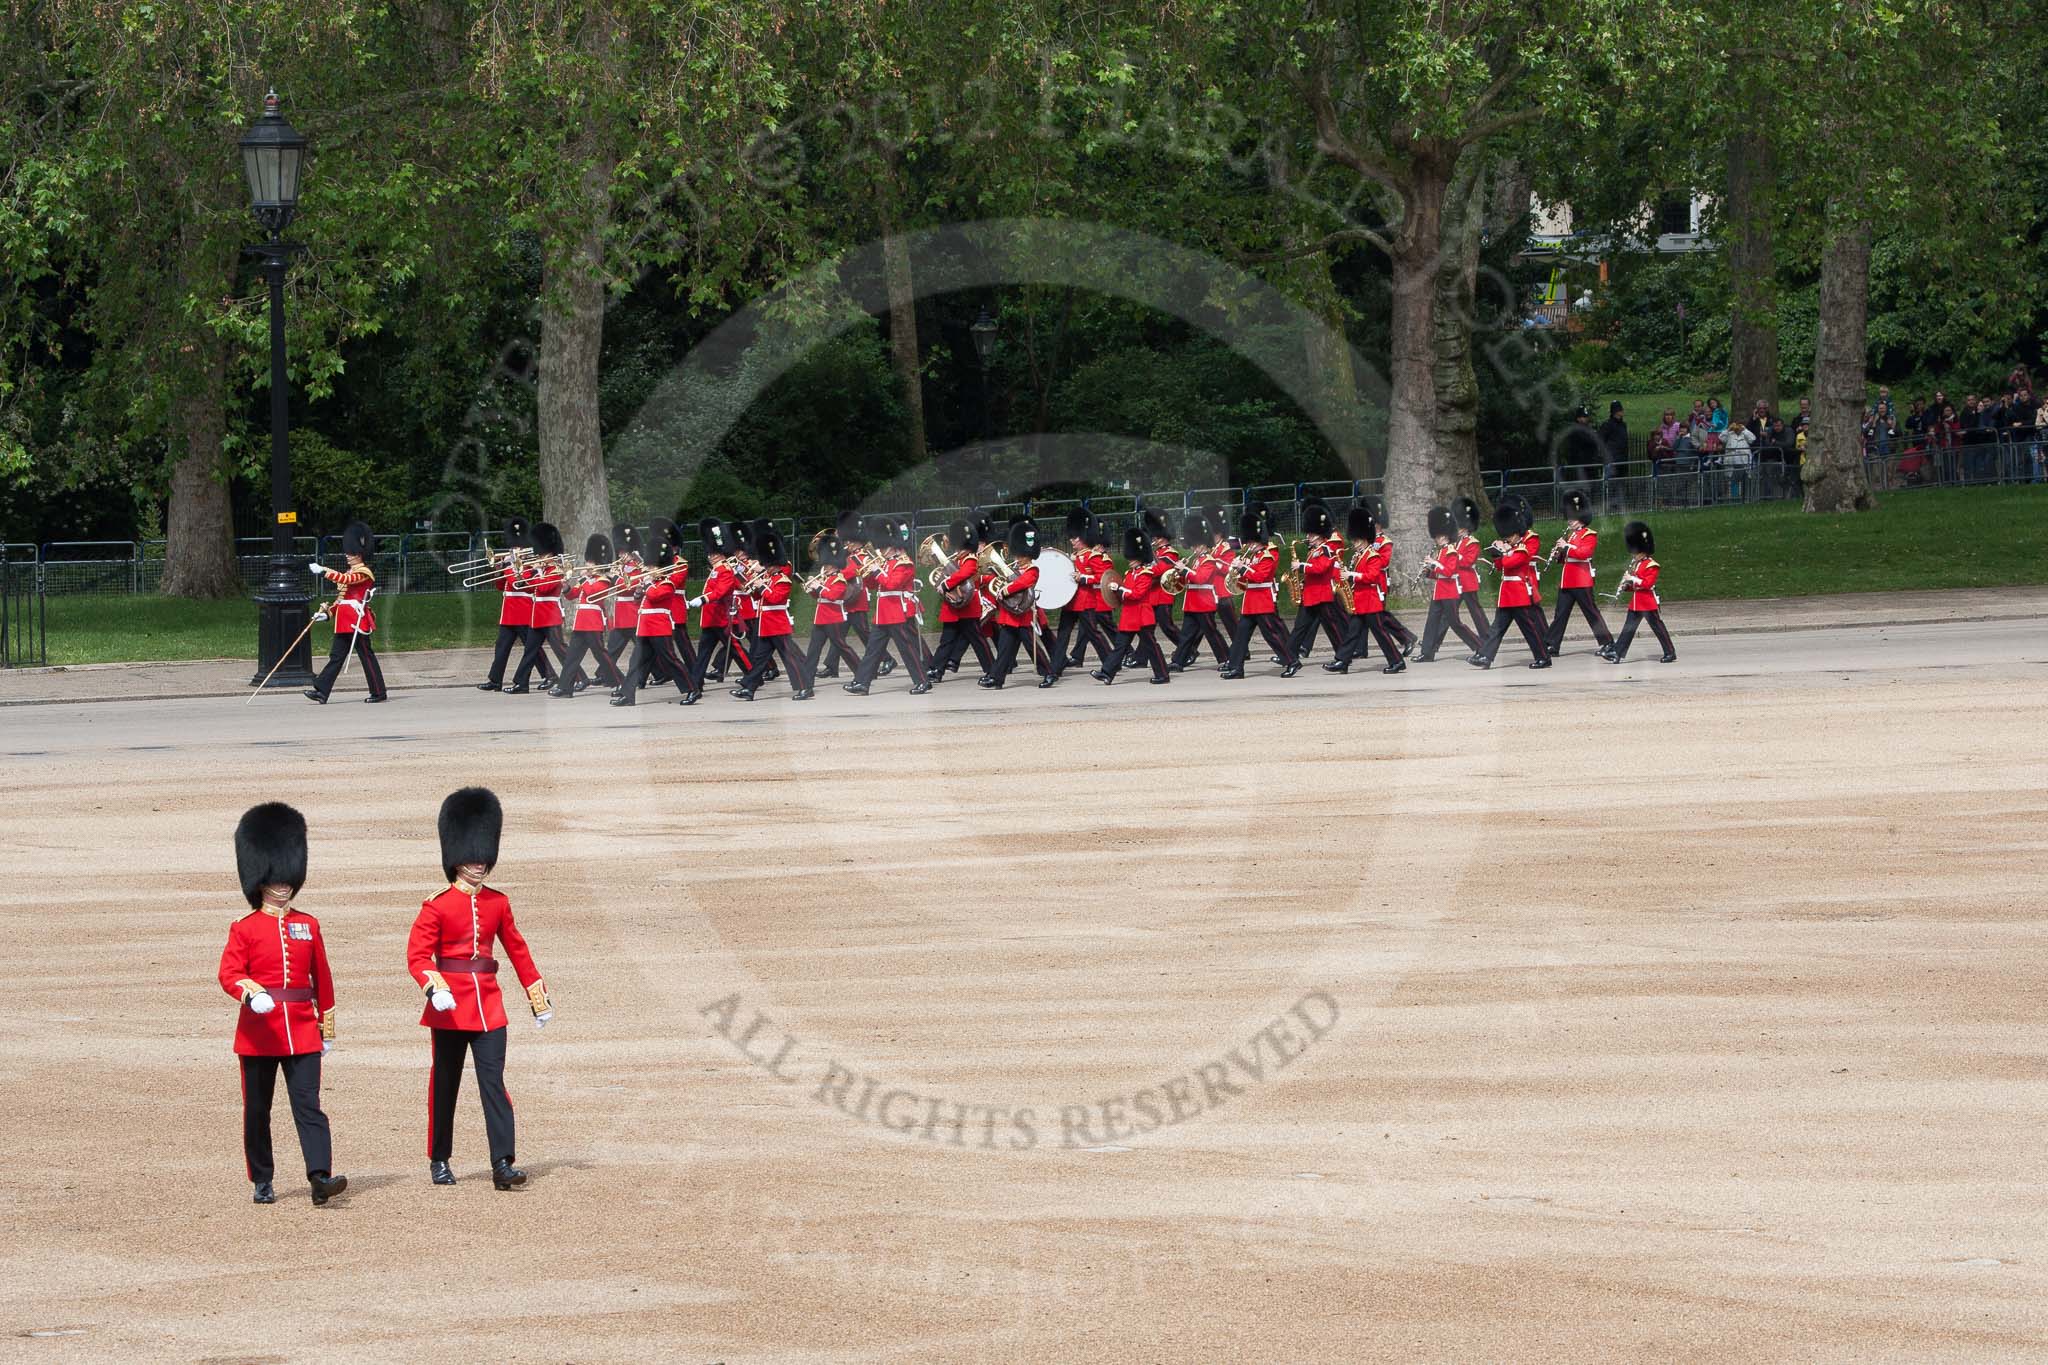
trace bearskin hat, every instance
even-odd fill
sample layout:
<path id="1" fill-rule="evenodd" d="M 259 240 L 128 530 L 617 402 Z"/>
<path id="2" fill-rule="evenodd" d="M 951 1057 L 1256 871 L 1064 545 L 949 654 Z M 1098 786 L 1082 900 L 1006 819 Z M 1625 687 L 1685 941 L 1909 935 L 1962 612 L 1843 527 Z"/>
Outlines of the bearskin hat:
<path id="1" fill-rule="evenodd" d="M 1480 523 L 1480 507 L 1476 500 L 1468 496 L 1457 498 L 1454 507 L 1455 514 L 1458 525 L 1467 532 L 1476 531 Z"/>
<path id="2" fill-rule="evenodd" d="M 529 522 L 522 517 L 515 516 L 507 519 L 504 525 L 504 532 L 507 548 L 522 549 L 531 547 L 530 530 Z"/>
<path id="3" fill-rule="evenodd" d="M 564 542 L 559 528 L 552 523 L 542 522 L 533 526 L 533 536 L 534 548 L 543 556 L 560 555 L 564 549 Z"/>
<path id="4" fill-rule="evenodd" d="M 1517 536 L 1523 533 L 1527 528 L 1521 507 L 1513 499 L 1501 501 L 1495 508 L 1493 515 L 1493 525 L 1496 536 L 1504 539 Z"/>
<path id="5" fill-rule="evenodd" d="M 1202 510 L 1197 509 L 1188 511 L 1182 521 L 1182 543 L 1192 546 L 1207 547 L 1213 540 L 1210 522 Z"/>
<path id="6" fill-rule="evenodd" d="M 602 533 L 593 533 L 587 538 L 583 556 L 585 563 L 593 565 L 603 565 L 612 563 L 615 558 L 610 538 Z"/>
<path id="7" fill-rule="evenodd" d="M 1108 522 L 1101 517 L 1094 517 L 1089 521 L 1086 539 L 1086 544 L 1093 549 L 1106 550 L 1111 543 L 1112 536 Z"/>
<path id="8" fill-rule="evenodd" d="M 1008 530 L 1007 545 L 1012 555 L 1027 559 L 1035 559 L 1041 550 L 1040 531 L 1035 519 L 1024 517 L 1011 522 Z"/>
<path id="9" fill-rule="evenodd" d="M 785 538 L 772 525 L 761 525 L 753 541 L 753 557 L 762 564 L 773 566 L 787 566 L 790 562 L 790 556 Z"/>
<path id="10" fill-rule="evenodd" d="M 1139 527 L 1127 527 L 1123 533 L 1122 542 L 1123 557 L 1130 563 L 1141 563 L 1150 560 L 1150 544 L 1144 532 Z"/>
<path id="11" fill-rule="evenodd" d="M 1346 522 L 1346 538 L 1353 541 L 1369 541 L 1376 537 L 1377 523 L 1369 505 L 1364 499 L 1358 504 L 1348 510 Z"/>
<path id="12" fill-rule="evenodd" d="M 445 875 L 453 882 L 460 866 L 470 863 L 482 863 L 488 873 L 498 859 L 503 817 L 500 802 L 491 790 L 481 787 L 466 787 L 450 794 L 441 805 L 438 818 L 438 829 Z"/>
<path id="13" fill-rule="evenodd" d="M 645 545 L 638 528 L 631 525 L 622 524 L 614 527 L 613 542 L 616 552 L 621 555 L 628 554 L 638 555 L 643 552 Z"/>
<path id="14" fill-rule="evenodd" d="M 856 509 L 847 509 L 839 512 L 835 521 L 835 530 L 837 538 L 843 542 L 864 540 L 860 515 Z"/>
<path id="15" fill-rule="evenodd" d="M 984 513 L 976 512 L 971 516 L 971 522 L 978 544 L 984 546 L 1000 545 L 1004 542 L 997 536 L 992 522 Z"/>
<path id="16" fill-rule="evenodd" d="M 303 887 L 307 869 L 307 824 L 302 814 L 286 803 L 270 802 L 251 807 L 241 818 L 234 833 L 238 872 L 244 896 L 251 909 L 260 907 L 263 887 L 267 885 L 289 885 L 295 895 Z"/>
<path id="17" fill-rule="evenodd" d="M 1240 519 L 1240 539 L 1245 543 L 1263 543 L 1270 540 L 1273 528 L 1273 517 L 1270 509 L 1262 500 L 1247 505 Z"/>
<path id="18" fill-rule="evenodd" d="M 1141 512 L 1140 526 L 1148 540 L 1154 543 L 1171 539 L 1171 530 L 1166 516 L 1162 511 L 1147 508 Z"/>
<path id="19" fill-rule="evenodd" d="M 366 523 L 359 520 L 348 523 L 341 536 L 342 551 L 344 555 L 367 560 L 374 551 L 375 537 Z"/>
<path id="20" fill-rule="evenodd" d="M 1630 521 L 1624 528 L 1623 538 L 1625 546 L 1633 553 L 1647 555 L 1654 554 L 1654 539 L 1651 529 L 1646 522 L 1639 521 Z"/>
<path id="21" fill-rule="evenodd" d="M 1218 505 L 1209 505 L 1200 509 L 1211 539 L 1228 537 L 1229 522 Z"/>
<path id="22" fill-rule="evenodd" d="M 1590 525 L 1593 516 L 1591 500 L 1583 490 L 1573 489 L 1564 494 L 1562 513 L 1568 521 L 1575 521 L 1583 525 Z"/>
<path id="23" fill-rule="evenodd" d="M 947 529 L 947 536 L 954 551 L 974 552 L 980 548 L 980 539 L 974 528 L 966 521 L 954 521 Z"/>
<path id="24" fill-rule="evenodd" d="M 1328 506 L 1319 500 L 1307 502 L 1302 508 L 1300 528 L 1305 535 L 1329 536 L 1334 533 L 1334 521 Z"/>
<path id="25" fill-rule="evenodd" d="M 682 539 L 681 528 L 668 518 L 656 517 L 651 520 L 646 542 L 645 552 L 650 562 L 665 563 L 681 553 Z"/>
<path id="26" fill-rule="evenodd" d="M 915 543 L 914 528 L 908 521 L 900 518 L 885 519 L 875 539 L 877 544 L 908 550 L 912 549 Z"/>
<path id="27" fill-rule="evenodd" d="M 1428 511 L 1428 533 L 1433 538 L 1450 538 L 1455 536 L 1457 528 L 1455 520 L 1450 510 L 1442 506 L 1433 506 Z"/>
<path id="28" fill-rule="evenodd" d="M 733 541 L 729 536 L 725 524 L 715 517 L 701 518 L 698 525 L 699 540 L 707 556 L 714 555 L 725 556 L 731 554 L 736 547 Z"/>
<path id="29" fill-rule="evenodd" d="M 842 562 L 845 556 L 845 547 L 836 534 L 828 534 L 817 542 L 815 561 L 817 566 L 836 565 Z"/>
<path id="30" fill-rule="evenodd" d="M 1073 509 L 1066 514 L 1063 526 L 1062 538 L 1070 542 L 1077 540 L 1086 542 L 1089 531 L 1089 518 L 1087 513 L 1080 509 Z"/>

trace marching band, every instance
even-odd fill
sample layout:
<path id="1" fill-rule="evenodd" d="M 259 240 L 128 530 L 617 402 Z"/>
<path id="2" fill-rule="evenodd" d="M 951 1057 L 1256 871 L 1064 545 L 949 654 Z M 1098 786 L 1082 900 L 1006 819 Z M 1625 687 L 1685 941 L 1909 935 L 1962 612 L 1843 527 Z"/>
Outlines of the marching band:
<path id="1" fill-rule="evenodd" d="M 1245 677 L 1254 633 L 1263 638 L 1282 677 L 1294 677 L 1321 637 L 1335 650 L 1324 671 L 1342 675 L 1377 646 L 1385 674 L 1435 660 L 1446 636 L 1456 634 L 1472 666 L 1489 668 L 1510 630 L 1519 630 L 1536 669 L 1550 667 L 1576 611 L 1592 630 L 1600 659 L 1622 662 L 1639 625 L 1647 623 L 1669 663 L 1677 657 L 1662 616 L 1650 527 L 1634 520 L 1623 531 L 1632 559 L 1611 601 L 1630 596 L 1621 634 L 1610 633 L 1593 589 L 1598 538 L 1584 494 L 1569 494 L 1565 527 L 1546 556 L 1527 500 L 1511 496 L 1492 510 L 1494 540 L 1483 548 L 1474 534 L 1481 510 L 1471 497 L 1428 509 L 1429 552 L 1414 568 L 1397 570 L 1382 505 L 1369 498 L 1349 510 L 1341 535 L 1327 504 L 1304 504 L 1301 540 L 1278 537 L 1270 507 L 1246 506 L 1232 537 L 1220 508 L 1191 509 L 1176 527 L 1154 510 L 1123 532 L 1121 573 L 1110 553 L 1112 524 L 1079 511 L 1066 517 L 1057 549 L 1027 515 L 1000 532 L 978 515 L 917 542 L 909 522 L 847 514 L 808 540 L 809 578 L 798 574 L 792 546 L 772 526 L 703 519 L 696 528 L 709 565 L 694 596 L 681 530 L 667 519 L 590 536 L 579 561 L 565 555 L 557 528 L 513 518 L 504 528 L 504 549 L 449 568 L 469 585 L 496 585 L 502 594 L 498 636 L 482 690 L 523 694 L 537 671 L 552 698 L 571 699 L 587 688 L 586 667 L 606 684 L 613 706 L 633 706 L 650 682 L 670 683 L 685 706 L 701 701 L 706 683 L 733 677 L 732 697 L 752 702 L 766 682 L 786 676 L 792 701 L 812 699 L 817 681 L 851 673 L 842 690 L 862 696 L 901 666 L 912 696 L 930 692 L 974 652 L 981 688 L 1002 689 L 1023 659 L 1046 689 L 1095 651 L 1102 683 L 1142 663 L 1158 685 L 1193 666 L 1206 645 L 1225 680 Z M 322 703 L 347 657 L 361 657 L 373 701 L 386 695 L 370 635 L 370 533 L 359 522 L 344 536 L 348 570 L 313 569 L 336 584 L 334 654 L 309 697 Z M 1397 589 L 1425 591 L 1429 613 L 1419 639 L 1389 609 Z M 1559 566 L 1555 616 L 1543 620 L 1541 577 Z M 925 642 L 924 588 L 937 594 L 938 640 Z M 798 647 L 796 608 L 801 595 L 813 599 L 809 639 Z M 1492 620 L 1478 602 L 1482 568 L 1496 578 Z M 1283 596 L 1297 611 L 1290 630 L 1280 619 Z M 518 650 L 510 687 L 503 675 Z"/>

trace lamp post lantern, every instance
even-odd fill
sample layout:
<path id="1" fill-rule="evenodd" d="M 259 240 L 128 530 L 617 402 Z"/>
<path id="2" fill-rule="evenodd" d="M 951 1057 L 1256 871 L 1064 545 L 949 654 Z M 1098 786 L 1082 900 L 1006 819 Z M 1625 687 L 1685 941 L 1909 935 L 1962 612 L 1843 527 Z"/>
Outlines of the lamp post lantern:
<path id="1" fill-rule="evenodd" d="M 271 355 L 271 465 L 272 551 L 266 581 L 254 595 L 259 615 L 258 669 L 252 682 L 260 683 L 267 675 L 272 687 L 304 687 L 312 682 L 310 631 L 311 596 L 306 566 L 291 551 L 298 513 L 293 509 L 288 446 L 288 398 L 284 314 L 284 280 L 290 257 L 302 248 L 281 238 L 295 213 L 307 140 L 284 119 L 278 97 L 273 89 L 266 94 L 262 113 L 240 140 L 252 210 L 265 232 L 265 242 L 244 247 L 245 254 L 260 259 L 268 282 Z"/>

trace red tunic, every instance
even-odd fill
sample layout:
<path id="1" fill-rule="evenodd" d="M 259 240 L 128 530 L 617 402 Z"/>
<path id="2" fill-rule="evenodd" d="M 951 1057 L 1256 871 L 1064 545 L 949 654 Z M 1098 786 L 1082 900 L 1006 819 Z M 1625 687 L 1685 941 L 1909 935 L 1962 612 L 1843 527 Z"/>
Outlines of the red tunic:
<path id="1" fill-rule="evenodd" d="M 1633 583 L 1629 610 L 1637 612 L 1650 612 L 1660 610 L 1661 598 L 1656 590 L 1661 568 L 1654 559 L 1644 556 L 1627 572 Z"/>
<path id="2" fill-rule="evenodd" d="M 1535 532 L 1531 531 L 1524 534 L 1523 545 L 1529 560 L 1525 573 L 1531 605 L 1541 605 L 1541 594 L 1540 574 L 1542 568 L 1540 539 Z"/>
<path id="3" fill-rule="evenodd" d="M 1131 632 L 1156 625 L 1152 607 L 1152 598 L 1155 582 L 1150 566 L 1134 566 L 1128 566 L 1124 576 L 1117 624 L 1119 632 Z"/>
<path id="4" fill-rule="evenodd" d="M 1513 608 L 1534 605 L 1530 591 L 1530 582 L 1533 577 L 1532 554 L 1525 543 L 1513 545 L 1495 561 L 1499 572 L 1498 607 Z"/>
<path id="5" fill-rule="evenodd" d="M 848 589 L 845 599 L 845 611 L 849 616 L 869 613 L 871 604 L 866 579 L 870 575 L 863 573 L 863 561 L 861 556 L 849 551 L 842 571 L 848 582 Z"/>
<path id="6" fill-rule="evenodd" d="M 422 1026 L 482 1032 L 507 1026 L 495 964 L 480 971 L 451 970 L 447 964 L 492 959 L 493 940 L 502 945 L 535 1013 L 547 1007 L 544 981 L 514 920 L 507 897 L 486 885 L 471 892 L 458 882 L 424 903 L 410 932 L 407 948 L 408 969 L 417 986 L 446 988 L 456 998 L 454 1010 L 435 1011 L 429 1000 L 423 1008 Z"/>
<path id="7" fill-rule="evenodd" d="M 1481 552 L 1481 547 L 1476 539 L 1468 533 L 1463 533 L 1452 548 L 1457 552 L 1460 569 L 1458 581 L 1460 593 L 1476 593 L 1479 586 L 1477 565 Z"/>
<path id="8" fill-rule="evenodd" d="M 917 594 L 917 576 L 915 566 L 907 559 L 898 557 L 889 561 L 876 576 L 876 594 L 874 608 L 874 621 L 877 626 L 901 624 L 914 619 Z"/>
<path id="9" fill-rule="evenodd" d="M 724 628 L 735 621 L 733 602 L 738 582 L 729 560 L 713 567 L 704 588 L 700 610 L 699 626 L 705 630 Z"/>
<path id="10" fill-rule="evenodd" d="M 1100 589 L 1102 579 L 1112 565 L 1106 556 L 1099 556 L 1092 547 L 1076 553 L 1073 558 L 1075 567 L 1076 593 L 1072 605 L 1073 610 L 1084 612 L 1099 612 L 1108 608 Z"/>
<path id="11" fill-rule="evenodd" d="M 594 599 L 609 588 L 609 581 L 601 577 L 588 577 L 570 591 L 575 604 L 571 625 L 574 632 L 603 632 L 606 624 L 604 605 Z"/>
<path id="12" fill-rule="evenodd" d="M 1355 569 L 1349 573 L 1354 587 L 1352 611 L 1355 616 L 1385 611 L 1391 546 L 1383 551 L 1380 543 L 1376 542 L 1365 549 Z"/>
<path id="13" fill-rule="evenodd" d="M 1590 588 L 1594 586 L 1594 570 L 1592 564 L 1598 541 L 1597 533 L 1588 528 L 1566 532 L 1561 587 L 1565 589 Z"/>
<path id="14" fill-rule="evenodd" d="M 563 611 L 560 596 L 564 576 L 559 568 L 550 566 L 533 571 L 527 586 L 533 596 L 531 624 L 537 628 L 547 628 L 562 625 Z"/>
<path id="15" fill-rule="evenodd" d="M 828 625 L 843 624 L 846 619 L 845 601 L 848 591 L 847 581 L 841 572 L 835 569 L 825 571 L 820 587 L 813 619 L 815 625 Z"/>
<path id="16" fill-rule="evenodd" d="M 970 591 L 958 607 L 948 601 L 943 590 L 940 597 L 939 617 L 942 622 L 978 621 L 980 613 L 975 594 Z M 957 559 L 954 570 L 943 579 L 943 589 L 954 589 L 973 581 L 978 571 L 978 560 L 973 554 L 963 554 Z"/>
<path id="17" fill-rule="evenodd" d="M 501 605 L 500 626 L 522 627 L 530 624 L 532 617 L 532 597 L 526 586 L 527 571 L 523 566 L 515 569 L 508 566 L 499 573 L 499 579 L 503 586 Z"/>
<path id="18" fill-rule="evenodd" d="M 768 569 L 768 578 L 760 594 L 760 620 L 759 633 L 762 638 L 772 638 L 793 635 L 793 626 L 790 607 L 793 590 L 793 575 L 786 566 Z"/>
<path id="19" fill-rule="evenodd" d="M 1315 606 L 1330 602 L 1334 597 L 1335 574 L 1338 570 L 1338 561 L 1327 544 L 1319 544 L 1312 548 L 1303 568 L 1304 579 L 1301 600 L 1301 606 Z"/>
<path id="20" fill-rule="evenodd" d="M 341 589 L 333 609 L 334 630 L 338 634 L 374 634 L 375 615 L 368 607 L 369 596 L 374 586 L 374 575 L 366 565 L 344 570 L 326 570 L 326 578 Z"/>
<path id="21" fill-rule="evenodd" d="M 1246 567 L 1239 578 L 1246 588 L 1240 614 L 1251 616 L 1276 613 L 1277 584 L 1279 560 L 1279 551 L 1270 545 L 1264 547 Z"/>
<path id="22" fill-rule="evenodd" d="M 1438 548 L 1430 563 L 1430 573 L 1433 581 L 1432 600 L 1456 600 L 1461 594 L 1461 576 L 1462 557 L 1456 545 L 1446 545 Z"/>
<path id="23" fill-rule="evenodd" d="M 637 593 L 628 589 L 614 597 L 611 604 L 612 628 L 627 631 L 635 631 L 638 609 Z M 622 559 L 616 571 L 621 580 L 639 575 L 640 567 L 636 560 Z"/>
<path id="24" fill-rule="evenodd" d="M 1150 605 L 1171 607 L 1174 601 L 1173 596 L 1159 586 L 1166 573 L 1180 564 L 1181 554 L 1170 545 L 1159 548 L 1148 571 L 1153 585 L 1150 591 Z"/>
<path id="25" fill-rule="evenodd" d="M 237 1023 L 234 1052 L 247 1056 L 299 1055 L 320 1052 L 323 1040 L 333 1038 L 334 989 L 318 921 L 293 907 L 280 916 L 258 909 L 233 922 L 220 960 L 218 979 L 226 994 L 243 1002 Z M 270 1013 L 257 1015 L 245 1002 L 259 988 L 270 992 L 277 1003 Z M 312 991 L 313 999 L 282 999 L 279 991 Z"/>
<path id="26" fill-rule="evenodd" d="M 1039 579 L 1039 571 L 1035 563 L 1027 561 L 1007 583 L 1002 584 L 997 592 L 999 625 L 1014 627 L 1027 627 L 1032 623 L 1034 608 L 1031 594 Z M 1013 609 L 1012 598 L 1019 594 L 1023 595 L 1022 610 Z"/>
<path id="27" fill-rule="evenodd" d="M 670 576 L 654 579 L 645 590 L 637 614 L 635 632 L 637 637 L 672 637 L 674 633 L 674 612 L 683 600 L 678 597 L 678 586 Z"/>
<path id="28" fill-rule="evenodd" d="M 743 625 L 759 618 L 757 591 L 744 591 L 737 584 L 752 577 L 754 571 L 751 563 L 743 562 L 732 567 L 736 582 L 732 600 L 735 623 Z"/>
<path id="29" fill-rule="evenodd" d="M 1227 571 L 1213 553 L 1204 551 L 1195 559 L 1188 572 L 1182 598 L 1183 615 L 1212 614 L 1217 610 L 1217 585 Z"/>

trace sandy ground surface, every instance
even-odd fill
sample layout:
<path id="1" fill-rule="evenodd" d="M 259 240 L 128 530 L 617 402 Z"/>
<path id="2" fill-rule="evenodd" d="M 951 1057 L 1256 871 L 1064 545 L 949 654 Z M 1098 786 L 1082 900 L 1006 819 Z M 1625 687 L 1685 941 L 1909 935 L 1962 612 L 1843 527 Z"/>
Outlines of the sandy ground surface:
<path id="1" fill-rule="evenodd" d="M 0 1356 L 8 1359 L 906 1361 L 2014 1357 L 2043 1349 L 2048 1252 L 2039 1196 L 2048 1084 L 2043 1042 L 2048 622 L 1960 622 L 1680 637 L 1681 662 L 1607 666 L 1578 651 L 1548 674 L 1441 663 L 1403 675 L 1099 685 L 847 698 L 637 708 L 428 689 L 376 708 L 277 697 L 30 706 L 6 712 L 0 1011 Z M 472 1091 L 459 1112 L 456 1189 L 426 1184 L 426 1049 L 402 945 L 417 902 L 440 886 L 433 811 L 447 789 L 481 780 L 502 792 L 511 818 L 500 870 L 560 1011 L 545 1033 L 515 1018 L 509 1069 L 529 1190 L 493 1192 Z M 243 806 L 272 797 L 301 805 L 315 830 L 305 908 L 323 919 L 342 1000 L 324 1091 L 350 1193 L 323 1211 L 308 1205 L 287 1116 L 277 1117 L 281 1203 L 252 1207 L 241 1167 L 230 1004 L 211 978 L 236 898 L 230 829 Z"/>

